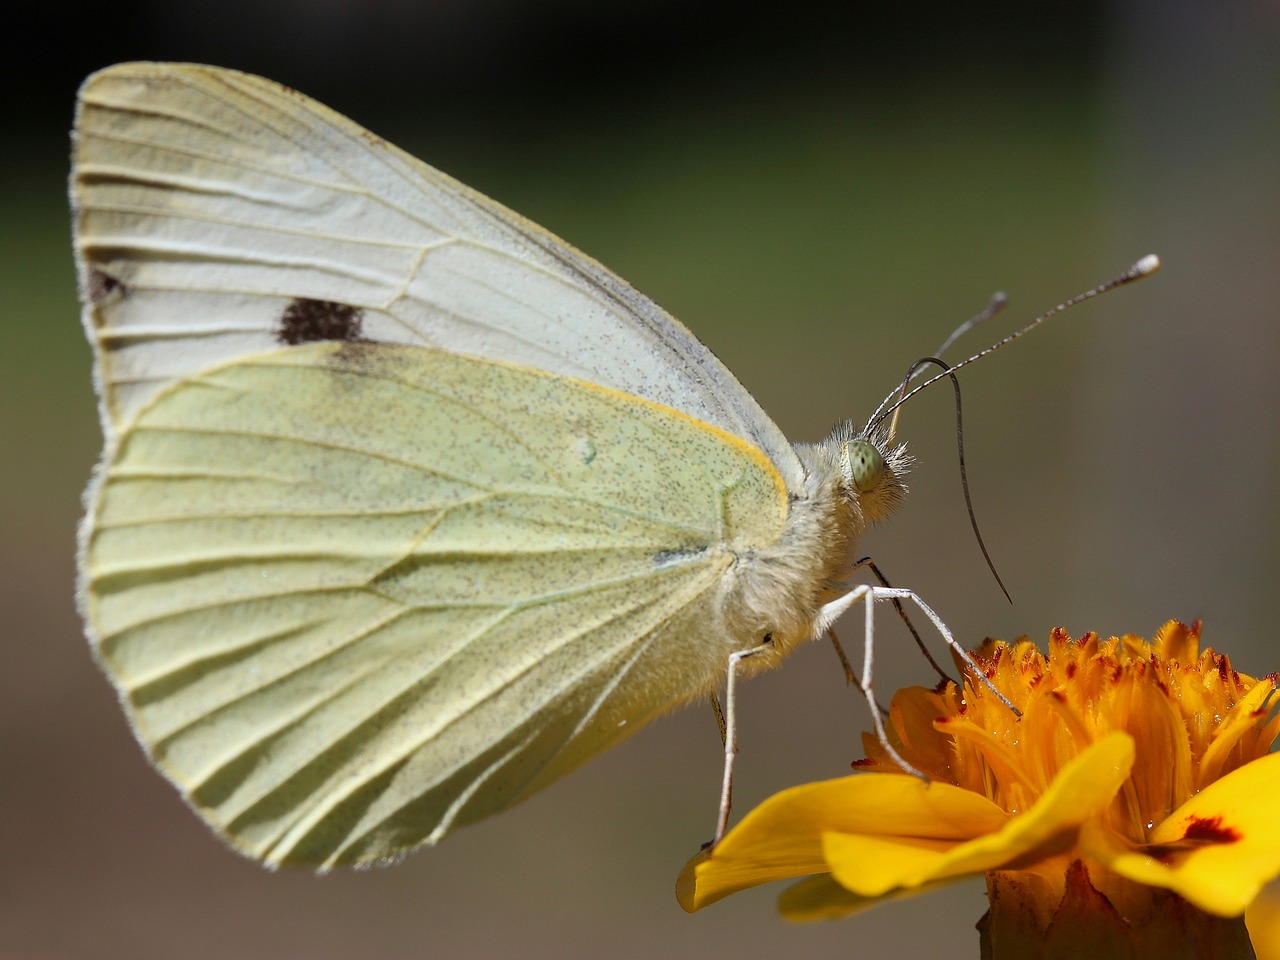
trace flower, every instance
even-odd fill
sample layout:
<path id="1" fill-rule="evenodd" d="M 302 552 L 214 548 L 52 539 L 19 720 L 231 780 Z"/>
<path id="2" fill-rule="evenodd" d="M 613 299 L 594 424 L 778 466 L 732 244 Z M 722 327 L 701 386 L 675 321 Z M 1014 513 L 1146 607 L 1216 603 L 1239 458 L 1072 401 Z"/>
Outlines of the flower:
<path id="1" fill-rule="evenodd" d="M 1199 647 L 1200 626 L 1169 622 L 1150 643 L 1133 636 L 1072 640 L 1062 629 L 1052 632 L 1046 657 L 1029 642 L 987 641 L 973 656 L 979 667 L 1021 713 L 1015 715 L 978 679 L 899 691 L 890 705 L 889 728 L 894 747 L 932 782 L 903 774 L 874 738 L 864 733 L 866 756 L 853 776 L 791 788 L 763 802 L 714 848 L 690 860 L 677 884 L 680 903 L 690 912 L 762 881 L 813 875 L 781 896 L 782 914 L 798 920 L 841 916 L 882 901 L 976 875 L 986 876 L 991 907 L 980 927 L 990 956 L 1049 956 L 1054 932 L 1077 953 L 1123 956 L 1086 941 L 1091 929 L 1105 942 L 1144 946 L 1136 955 L 1149 956 L 1153 941 L 1207 946 L 1171 956 L 1228 956 L 1246 934 L 1240 916 L 1268 880 L 1280 874 L 1280 754 L 1267 754 L 1280 726 L 1272 701 L 1277 675 L 1257 679 L 1237 673 L 1226 656 Z"/>

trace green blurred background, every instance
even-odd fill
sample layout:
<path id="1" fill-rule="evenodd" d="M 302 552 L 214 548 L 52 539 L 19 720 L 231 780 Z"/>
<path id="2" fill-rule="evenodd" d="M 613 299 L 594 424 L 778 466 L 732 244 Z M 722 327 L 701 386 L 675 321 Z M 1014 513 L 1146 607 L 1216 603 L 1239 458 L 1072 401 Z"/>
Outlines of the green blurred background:
<path id="1" fill-rule="evenodd" d="M 79 330 L 64 192 L 73 91 L 86 72 L 121 59 L 191 59 L 258 72 L 301 89 L 550 228 L 612 267 L 674 312 L 713 348 L 794 439 L 817 439 L 840 417 L 864 418 L 907 367 L 1001 288 L 1014 307 L 969 347 L 1157 251 L 1166 265 L 1158 277 L 1081 308 L 964 377 L 971 482 L 983 532 L 1016 602 L 1003 601 L 968 532 L 955 466 L 949 392 L 940 389 L 911 407 L 902 426 L 921 460 L 907 504 L 865 545 L 894 581 L 919 589 L 967 643 L 1050 630 L 1152 633 L 1166 618 L 1205 619 L 1205 637 L 1254 675 L 1280 668 L 1268 618 L 1276 601 L 1280 297 L 1280 13 L 1273 2 L 847 3 L 839 6 L 494 0 L 233 2 L 220 4 L 122 2 L 31 7 L 7 23 L 6 116 L 0 187 L 0 637 L 0 955 L 33 958 L 128 958 L 976 956 L 980 883 L 892 905 L 840 924 L 791 927 L 774 916 L 772 890 L 750 891 L 690 918 L 673 901 L 674 876 L 711 830 L 720 762 L 710 711 L 685 709 L 518 809 L 385 870 L 334 875 L 269 874 L 220 846 L 146 763 L 85 647 L 73 605 L 74 539 L 81 490 L 100 447 L 87 348 Z M 780 787 L 846 771 L 866 716 L 826 648 L 816 644 L 744 690 L 739 812 Z M 930 676 L 891 624 L 880 648 L 884 690 Z M 851 617 L 842 634 L 856 648 L 860 632 Z"/>

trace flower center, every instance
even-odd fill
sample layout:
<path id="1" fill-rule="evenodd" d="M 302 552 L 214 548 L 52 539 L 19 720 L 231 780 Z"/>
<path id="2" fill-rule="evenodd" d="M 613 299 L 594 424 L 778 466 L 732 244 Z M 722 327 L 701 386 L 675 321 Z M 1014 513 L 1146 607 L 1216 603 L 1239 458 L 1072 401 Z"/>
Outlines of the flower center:
<path id="1" fill-rule="evenodd" d="M 1042 795 L 1062 767 L 1092 743 L 1117 730 L 1134 737 L 1138 763 L 1108 812 L 1109 826 L 1135 843 L 1144 843 L 1149 831 L 1205 785 L 1266 753 L 1280 729 L 1280 720 L 1270 708 L 1277 675 L 1256 679 L 1234 671 L 1227 656 L 1199 648 L 1199 626 L 1169 622 L 1151 643 L 1132 636 L 1102 640 L 1092 632 L 1075 641 L 1060 629 L 1052 634 L 1047 657 L 1025 639 L 1013 644 L 989 640 L 973 654 L 978 665 L 1023 714 L 1020 720 L 967 673 L 962 688 L 949 682 L 936 689 L 912 688 L 899 692 L 891 707 L 890 725 L 904 758 L 931 778 L 982 793 L 1011 813 L 1024 812 Z M 863 735 L 868 759 L 857 764 L 861 770 L 897 771 L 872 737 Z"/>

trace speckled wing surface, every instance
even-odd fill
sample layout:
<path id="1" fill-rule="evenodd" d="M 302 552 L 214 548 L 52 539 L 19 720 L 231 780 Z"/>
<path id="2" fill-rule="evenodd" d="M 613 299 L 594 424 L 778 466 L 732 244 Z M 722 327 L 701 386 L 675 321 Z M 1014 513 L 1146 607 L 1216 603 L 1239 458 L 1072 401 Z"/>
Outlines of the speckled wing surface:
<path id="1" fill-rule="evenodd" d="M 81 91 L 72 190 L 86 329 L 94 345 L 107 450 L 88 493 L 80 556 L 80 602 L 94 648 L 147 752 L 199 814 L 241 850 L 266 862 L 328 866 L 384 861 L 518 802 L 717 680 L 728 650 L 723 599 L 735 552 L 778 540 L 799 463 L 779 433 L 727 371 L 685 329 L 606 270 L 521 218 L 390 147 L 318 104 L 268 81 L 208 67 L 125 64 L 92 76 Z"/>
<path id="2" fill-rule="evenodd" d="M 321 104 L 274 82 L 234 71 L 200 65 L 133 63 L 114 66 L 91 76 L 80 90 L 74 151 L 73 204 L 87 332 L 96 349 L 105 428 L 112 431 L 162 386 L 220 361 L 276 347 L 280 316 L 297 297 L 361 309 L 364 336 L 378 342 L 412 344 L 507 361 L 604 385 L 677 409 L 746 440 L 767 453 L 793 490 L 799 487 L 800 465 L 788 441 L 736 379 L 684 326 L 613 273 L 536 225 L 387 143 Z"/>

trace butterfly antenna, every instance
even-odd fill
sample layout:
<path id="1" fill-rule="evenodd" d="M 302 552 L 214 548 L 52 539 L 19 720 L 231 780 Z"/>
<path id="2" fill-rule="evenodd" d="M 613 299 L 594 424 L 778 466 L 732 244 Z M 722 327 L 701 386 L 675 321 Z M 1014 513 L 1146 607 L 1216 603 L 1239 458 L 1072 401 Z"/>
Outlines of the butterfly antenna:
<path id="1" fill-rule="evenodd" d="M 949 378 L 952 382 L 955 401 L 957 456 L 966 508 L 972 529 L 986 564 L 1007 600 L 1012 604 L 1012 599 L 996 567 L 983 538 L 977 521 L 968 480 L 964 446 L 961 387 L 953 369 L 940 359 L 935 357 L 920 359 L 913 364 L 904 381 L 908 382 L 919 370 L 931 365 L 939 366 L 944 371 L 932 379 Z"/>
<path id="2" fill-rule="evenodd" d="M 964 334 L 1002 312 L 1008 306 L 1008 297 L 1002 292 L 995 292 L 983 310 L 958 326 L 933 353 L 932 357 L 942 357 L 949 348 Z M 923 364 L 913 364 L 898 392 L 900 398 L 904 396 L 910 382 L 916 376 L 925 368 Z M 895 413 L 888 430 L 888 437 L 891 442 L 896 432 L 898 412 Z M 881 408 L 888 402 L 889 398 L 882 402 Z"/>
<path id="3" fill-rule="evenodd" d="M 932 355 L 939 357 L 943 356 L 948 348 L 967 332 L 998 315 L 1008 306 L 1008 296 L 1002 292 L 995 292 L 986 306 L 976 315 L 958 326 Z"/>
<path id="4" fill-rule="evenodd" d="M 899 388 L 885 398 L 867 423 L 862 436 L 868 436 L 879 427 L 884 420 L 915 395 L 946 377 L 953 377 L 957 371 L 990 355 L 1024 336 L 1051 318 L 1082 302 L 1156 273 L 1161 266 L 1159 258 L 1151 253 L 1137 261 L 1128 270 L 1106 282 L 1053 307 L 1024 326 L 991 345 L 909 390 Z"/>
<path id="5" fill-rule="evenodd" d="M 1007 601 L 1012 604 L 1012 598 L 995 565 L 983 538 L 977 521 L 968 480 L 964 450 L 961 393 L 958 379 L 952 374 L 951 379 L 953 384 L 955 401 L 957 453 L 962 486 L 967 512 L 975 538 L 986 563 Z"/>
<path id="6" fill-rule="evenodd" d="M 886 437 L 891 441 L 896 431 L 898 411 L 913 396 L 944 378 L 951 379 L 955 397 L 958 461 L 966 507 L 972 529 L 985 561 L 1006 599 L 1012 603 L 1011 597 L 993 562 L 978 525 L 968 482 L 964 448 L 961 393 L 956 371 L 999 350 L 1025 335 L 1052 317 L 1084 301 L 1157 272 L 1161 264 L 1157 256 L 1149 255 L 1142 258 L 1123 273 L 1106 282 L 1055 306 L 1011 334 L 953 366 L 947 364 L 936 356 L 923 358 L 913 363 L 899 387 L 884 399 L 870 419 L 862 435 L 869 436 L 891 415 Z M 996 315 L 1007 305 L 1005 294 L 997 293 L 980 313 L 959 326 L 943 343 L 938 352 L 942 353 L 963 334 Z M 939 366 L 943 370 L 913 388 L 908 387 L 921 370 L 931 365 Z"/>

